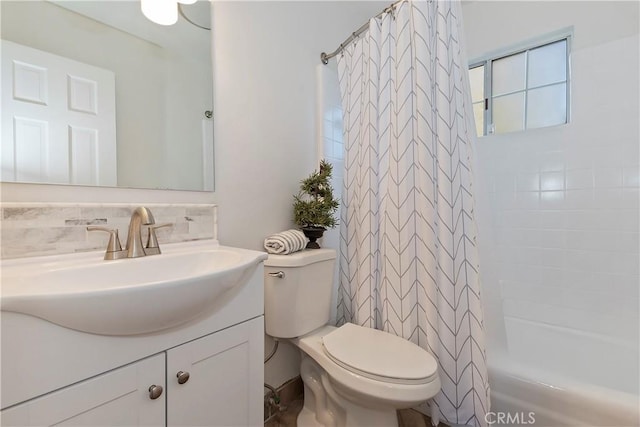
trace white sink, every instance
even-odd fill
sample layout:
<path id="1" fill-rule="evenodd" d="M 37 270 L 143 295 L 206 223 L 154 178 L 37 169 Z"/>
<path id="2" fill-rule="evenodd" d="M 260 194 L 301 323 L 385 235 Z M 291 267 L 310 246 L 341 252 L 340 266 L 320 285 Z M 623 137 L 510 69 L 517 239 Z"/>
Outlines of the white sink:
<path id="1" fill-rule="evenodd" d="M 163 254 L 131 259 L 105 261 L 101 252 L 26 258 L 2 261 L 1 310 L 21 313 L 38 317 L 64 327 L 95 334 L 110 335 L 132 335 L 156 332 L 177 326 L 218 308 L 224 303 L 225 292 L 245 284 L 261 261 L 267 258 L 266 253 L 217 245 L 215 239 L 195 242 L 162 245 Z"/>

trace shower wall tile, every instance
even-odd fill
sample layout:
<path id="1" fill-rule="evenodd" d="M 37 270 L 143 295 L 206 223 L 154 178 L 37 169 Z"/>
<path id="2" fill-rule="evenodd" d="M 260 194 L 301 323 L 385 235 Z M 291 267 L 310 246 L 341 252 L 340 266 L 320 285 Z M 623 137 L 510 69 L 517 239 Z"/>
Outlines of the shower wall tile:
<path id="1" fill-rule="evenodd" d="M 92 225 L 118 229 L 121 242 L 125 245 L 131 213 L 139 205 L 119 204 L 61 204 L 45 203 L 41 204 L 5 203 L 0 206 L 1 259 L 104 250 L 108 240 L 108 234 L 99 232 L 88 232 L 85 227 Z M 145 204 L 153 213 L 156 224 L 171 223 L 170 227 L 157 229 L 159 243 L 170 243 L 217 238 L 217 210 L 216 205 Z"/>
<path id="2" fill-rule="evenodd" d="M 506 328 L 506 344 L 511 354 L 537 358 L 536 365 L 549 367 L 564 366 L 570 371 L 572 360 L 562 354 L 571 354 L 570 343 L 584 340 L 587 346 L 604 346 L 614 337 L 619 348 L 631 349 L 638 356 L 640 330 L 638 317 L 640 272 L 640 146 L 638 142 L 638 99 L 622 110 L 616 103 L 597 114 L 583 106 L 619 101 L 615 96 L 605 102 L 598 94 L 605 93 L 612 82 L 603 75 L 592 74 L 593 58 L 608 58 L 610 44 L 605 44 L 572 53 L 572 64 L 576 72 L 572 81 L 573 112 L 570 124 L 552 128 L 483 137 L 477 141 L 477 196 L 481 280 L 492 307 L 502 307 Z M 546 353 L 535 354 L 534 346 L 545 340 L 543 332 L 557 334 L 553 357 Z M 638 40 L 637 36 L 614 42 L 633 51 L 637 50 Z M 582 357 L 590 364 L 600 363 L 595 354 Z M 587 95 L 594 86 L 600 88 L 591 100 Z M 524 335 L 542 333 L 540 341 Z M 618 71 L 632 65 L 618 65 Z"/>
<path id="3" fill-rule="evenodd" d="M 603 339 L 594 339 L 594 332 L 576 331 L 576 333 L 567 333 L 568 328 L 559 327 L 549 323 L 545 324 L 506 316 L 505 321 L 506 334 L 510 337 L 509 350 L 512 357 L 519 362 L 532 366 L 540 367 L 542 362 L 553 361 L 553 363 L 542 365 L 548 373 L 555 374 L 561 378 L 578 379 L 583 383 L 594 384 L 613 390 L 618 390 L 635 395 L 637 391 L 638 366 L 637 361 L 637 349 L 627 344 L 628 340 L 623 338 L 618 339 L 602 334 L 596 334 Z M 594 361 L 608 364 L 612 369 L 594 369 Z M 614 320 L 608 326 L 615 327 L 619 323 Z M 565 312 L 564 315 L 569 316 L 574 312 Z M 614 369 L 624 367 L 629 369 Z"/>
<path id="4" fill-rule="evenodd" d="M 588 313 L 583 310 L 567 307 L 562 307 L 548 304 L 534 303 L 512 299 L 504 302 L 505 316 L 532 321 L 536 321 L 542 314 L 553 323 L 564 327 L 586 332 L 593 332 L 609 336 L 615 338 L 629 340 L 633 339 L 633 328 L 617 328 L 618 318 L 608 313 Z"/>

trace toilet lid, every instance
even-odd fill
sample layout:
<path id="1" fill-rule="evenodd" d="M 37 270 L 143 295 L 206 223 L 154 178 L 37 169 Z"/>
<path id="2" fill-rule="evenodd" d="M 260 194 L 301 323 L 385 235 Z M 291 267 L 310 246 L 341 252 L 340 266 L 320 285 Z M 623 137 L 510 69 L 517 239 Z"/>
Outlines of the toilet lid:
<path id="1" fill-rule="evenodd" d="M 437 370 L 437 363 L 430 353 L 407 340 L 383 331 L 363 327 L 348 323 L 323 337 L 323 344 L 326 354 L 335 362 L 349 370 L 370 378 L 388 382 L 406 384 L 421 384 L 431 381 Z"/>

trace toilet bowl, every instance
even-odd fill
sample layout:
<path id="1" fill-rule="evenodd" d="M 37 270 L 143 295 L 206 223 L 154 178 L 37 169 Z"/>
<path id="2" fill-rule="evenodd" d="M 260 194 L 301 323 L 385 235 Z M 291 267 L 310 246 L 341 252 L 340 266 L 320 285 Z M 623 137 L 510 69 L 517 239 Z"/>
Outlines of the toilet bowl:
<path id="1" fill-rule="evenodd" d="M 396 410 L 417 405 L 435 396 L 441 390 L 436 360 L 427 351 L 404 339 L 388 333 L 348 323 L 338 327 L 328 325 L 330 310 L 335 251 L 326 249 L 302 251 L 291 255 L 270 255 L 265 262 L 265 321 L 267 334 L 281 339 L 286 338 L 300 349 L 302 357 L 300 370 L 305 392 L 304 406 L 298 418 L 298 426 L 397 426 Z"/>

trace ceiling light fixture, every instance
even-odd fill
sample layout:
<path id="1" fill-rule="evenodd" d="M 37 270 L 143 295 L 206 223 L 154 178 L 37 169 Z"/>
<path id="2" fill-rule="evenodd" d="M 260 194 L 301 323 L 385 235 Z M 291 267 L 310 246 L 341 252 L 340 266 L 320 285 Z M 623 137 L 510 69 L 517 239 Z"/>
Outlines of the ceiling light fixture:
<path id="1" fill-rule="evenodd" d="M 145 17 L 155 23 L 162 25 L 172 25 L 176 23 L 178 19 L 178 2 L 184 4 L 193 4 L 198 0 L 141 0 L 141 9 Z"/>

